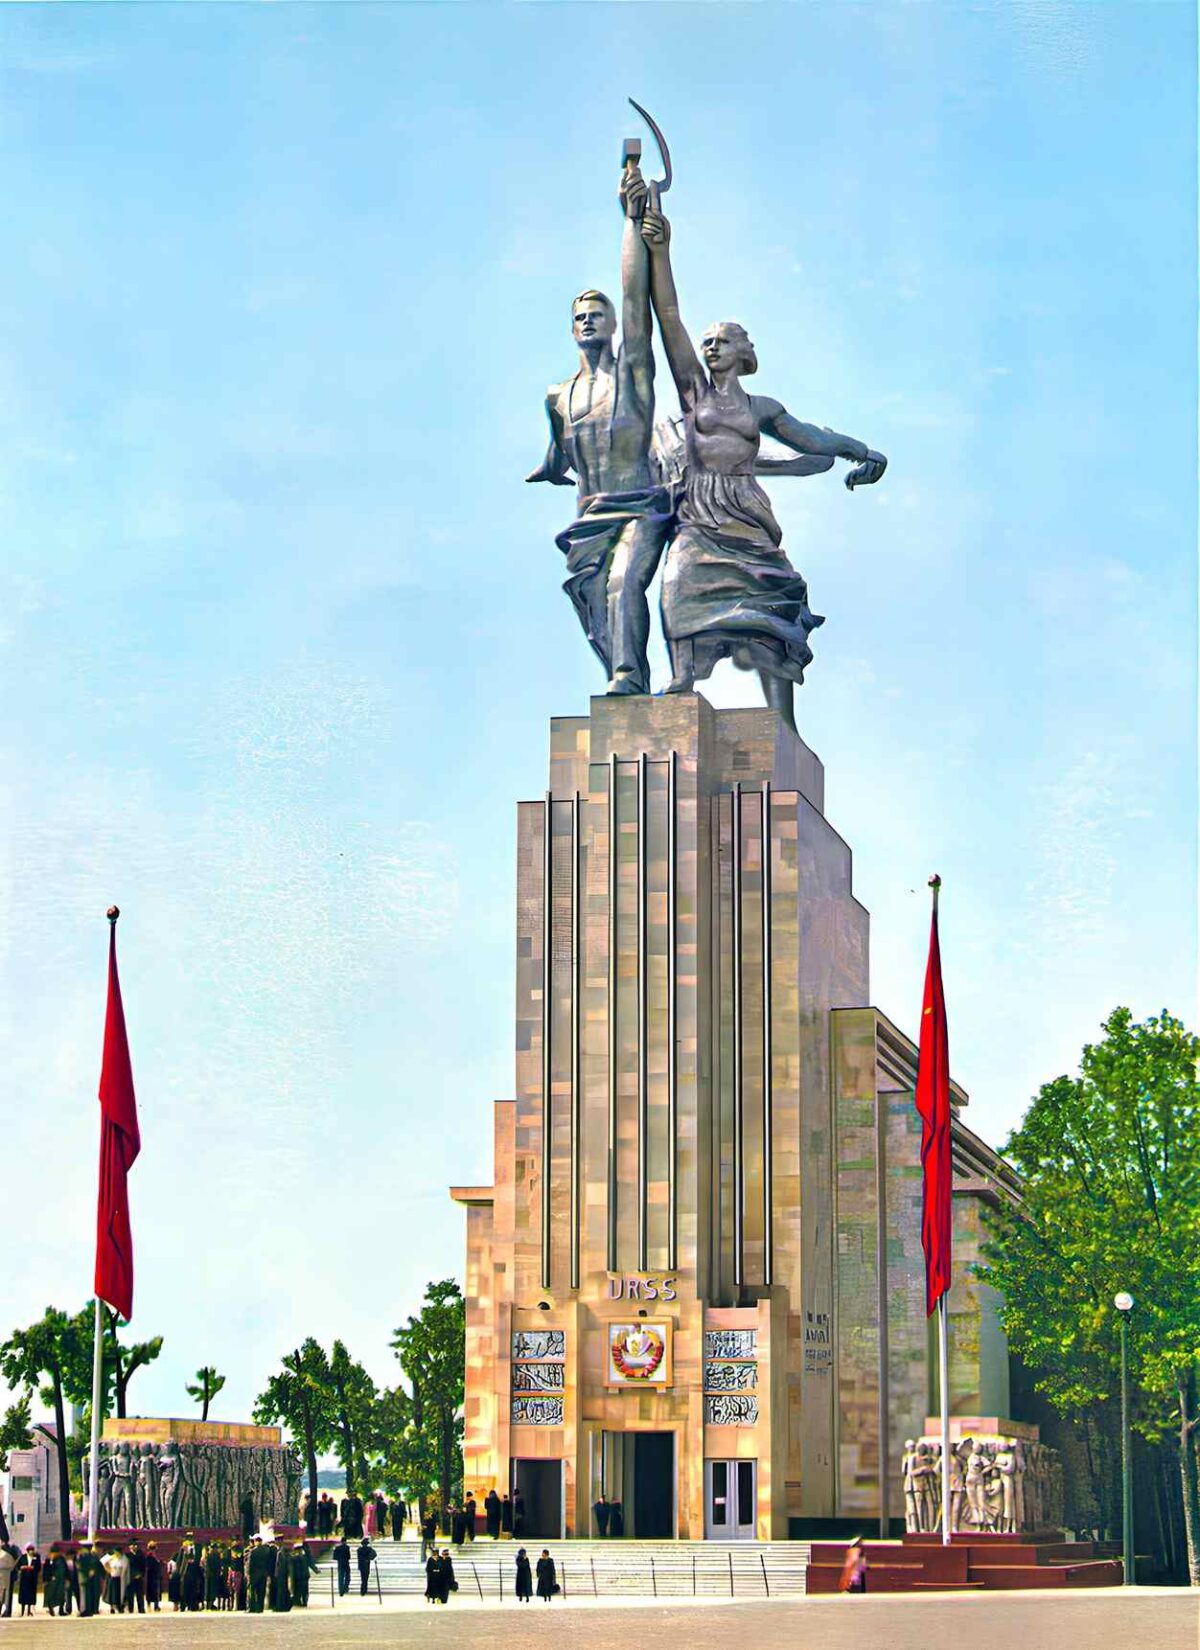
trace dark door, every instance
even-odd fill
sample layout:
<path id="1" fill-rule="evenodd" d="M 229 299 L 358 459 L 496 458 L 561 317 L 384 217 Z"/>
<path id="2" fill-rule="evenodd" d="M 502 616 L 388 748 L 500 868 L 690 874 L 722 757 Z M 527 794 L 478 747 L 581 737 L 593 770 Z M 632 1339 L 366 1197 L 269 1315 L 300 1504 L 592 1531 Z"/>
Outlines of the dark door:
<path id="1" fill-rule="evenodd" d="M 634 1533 L 638 1539 L 671 1539 L 676 1534 L 673 1525 L 675 1465 L 674 1458 L 674 1434 L 669 1432 L 634 1433 Z"/>
<path id="2" fill-rule="evenodd" d="M 541 1539 L 562 1538 L 562 1460 L 516 1459 L 513 1463 L 513 1489 L 521 1495 L 524 1505 L 522 1530 L 513 1532 L 516 1539 L 522 1536 Z"/>

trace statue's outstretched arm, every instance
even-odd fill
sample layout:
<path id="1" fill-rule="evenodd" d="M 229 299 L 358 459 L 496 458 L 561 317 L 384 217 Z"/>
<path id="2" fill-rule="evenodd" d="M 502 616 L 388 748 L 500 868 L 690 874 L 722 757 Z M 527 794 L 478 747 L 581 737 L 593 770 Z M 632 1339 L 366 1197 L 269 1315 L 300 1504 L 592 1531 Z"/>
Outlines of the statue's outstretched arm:
<path id="1" fill-rule="evenodd" d="M 649 249 L 651 296 L 673 377 L 685 408 L 694 403 L 706 381 L 703 368 L 680 317 L 678 301 L 670 259 L 670 224 L 664 214 L 647 209 L 642 218 L 642 237 Z"/>
<path id="2" fill-rule="evenodd" d="M 780 404 L 755 397 L 759 407 L 761 429 L 798 453 L 851 460 L 856 466 L 845 478 L 847 487 L 852 490 L 857 485 L 875 483 L 887 468 L 887 459 L 856 438 L 800 421 L 789 414 Z"/>
<path id="3" fill-rule="evenodd" d="M 573 485 L 569 472 L 570 467 L 562 446 L 561 431 L 552 398 L 548 396 L 546 402 L 546 413 L 551 432 L 549 444 L 541 466 L 526 476 L 526 482 L 546 482 L 557 485 Z"/>
<path id="4" fill-rule="evenodd" d="M 621 265 L 622 297 L 622 349 L 626 365 L 635 375 L 643 395 L 651 393 L 654 367 L 651 342 L 650 271 L 649 251 L 641 236 L 641 223 L 648 188 L 636 165 L 628 165 L 623 172 L 619 193 L 625 216 Z"/>

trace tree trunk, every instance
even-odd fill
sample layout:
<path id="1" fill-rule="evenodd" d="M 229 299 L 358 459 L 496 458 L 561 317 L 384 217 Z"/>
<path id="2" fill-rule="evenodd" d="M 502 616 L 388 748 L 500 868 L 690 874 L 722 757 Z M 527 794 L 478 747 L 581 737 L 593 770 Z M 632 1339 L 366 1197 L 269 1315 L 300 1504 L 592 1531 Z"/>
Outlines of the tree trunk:
<path id="1" fill-rule="evenodd" d="M 72 1533 L 70 1510 L 70 1477 L 63 1395 L 60 1372 L 57 1368 L 52 1372 L 59 1490 L 60 1514 L 60 1538 L 65 1541 L 70 1541 Z"/>
<path id="2" fill-rule="evenodd" d="M 309 1482 L 310 1508 L 315 1508 L 319 1500 L 317 1476 L 317 1462 L 314 1431 L 311 1406 L 305 1402 L 303 1410 L 306 1459 Z"/>
<path id="3" fill-rule="evenodd" d="M 202 1378 L 203 1383 L 202 1388 L 203 1393 L 202 1404 L 202 1424 L 206 1422 L 208 1418 L 211 1397 L 207 1375 Z"/>
<path id="4" fill-rule="evenodd" d="M 342 1455 L 346 1476 L 347 1494 L 356 1494 L 356 1478 L 353 1436 L 347 1412 L 343 1409 L 340 1413 L 339 1418 L 342 1437 Z"/>
<path id="5" fill-rule="evenodd" d="M 1185 1533 L 1190 1586 L 1200 1586 L 1200 1491 L 1194 1435 L 1197 1424 L 1195 1413 L 1196 1382 L 1194 1365 L 1179 1372 L 1178 1389 L 1180 1416 L 1180 1434 L 1179 1445 Z"/>
<path id="6" fill-rule="evenodd" d="M 449 1505 L 452 1493 L 453 1463 L 453 1439 L 454 1421 L 453 1414 L 440 1406 L 439 1411 L 441 1490 L 443 1508 Z"/>

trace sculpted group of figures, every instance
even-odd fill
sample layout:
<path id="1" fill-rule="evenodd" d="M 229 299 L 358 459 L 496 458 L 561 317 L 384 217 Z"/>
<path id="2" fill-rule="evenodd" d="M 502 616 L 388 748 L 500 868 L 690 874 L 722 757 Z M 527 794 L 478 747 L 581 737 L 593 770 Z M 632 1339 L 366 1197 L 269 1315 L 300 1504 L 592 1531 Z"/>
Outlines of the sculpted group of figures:
<path id="1" fill-rule="evenodd" d="M 807 586 L 781 547 L 781 532 L 758 476 L 819 474 L 843 458 L 855 466 L 845 478 L 848 489 L 880 480 L 887 460 L 859 439 L 797 420 L 776 399 L 747 393 L 742 380 L 758 370 L 756 351 L 744 327 L 730 320 L 708 327 L 695 349 L 681 319 L 671 260 L 671 226 L 661 210 L 660 192 L 670 183 L 670 167 L 663 183 L 647 185 L 636 162 L 641 146 L 629 142 L 618 194 L 625 220 L 621 268 L 621 341 L 618 347 L 616 306 L 598 289 L 582 292 L 572 305 L 573 332 L 581 357 L 576 373 L 548 391 L 546 406 L 552 436 L 545 460 L 526 480 L 578 486 L 577 519 L 555 539 L 567 560 L 566 590 L 607 676 L 609 694 L 648 694 L 649 585 L 663 560 L 661 613 L 672 673 L 667 692 L 689 692 L 724 658 L 759 675 L 767 702 L 794 728 L 793 691 L 811 660 L 810 632 L 824 621 L 810 609 Z M 655 365 L 651 342 L 652 308 L 682 408 L 682 441 L 674 425 L 655 430 Z M 793 457 L 768 458 L 759 451 L 764 434 L 792 452 Z"/>
<path id="2" fill-rule="evenodd" d="M 299 1459 L 293 1448 L 195 1443 L 137 1443 L 102 1441 L 98 1463 L 98 1526 L 103 1529 L 256 1528 L 260 1522 L 295 1523 L 301 1472 Z M 85 1495 L 90 1461 L 84 1457 Z"/>
<path id="3" fill-rule="evenodd" d="M 967 1438 L 950 1448 L 950 1520 L 951 1530 L 1010 1533 L 1058 1528 L 1062 1523 L 1063 1497 L 1061 1462 L 1056 1451 L 1040 1444 L 1018 1440 L 978 1441 Z M 937 1532 L 942 1523 L 942 1454 L 940 1441 L 906 1441 L 902 1464 L 906 1528 L 910 1532 Z"/>
<path id="4" fill-rule="evenodd" d="M 10 1584 L 15 1584 L 19 1614 L 31 1615 L 36 1611 L 40 1584 L 43 1610 L 51 1615 L 70 1616 L 73 1608 L 81 1617 L 98 1616 L 104 1603 L 110 1613 L 160 1611 L 164 1596 L 175 1611 L 221 1610 L 284 1611 L 308 1605 L 310 1574 L 317 1568 L 303 1543 L 284 1546 L 254 1536 L 247 1544 L 214 1542 L 199 1547 L 189 1532 L 175 1555 L 164 1563 L 151 1539 L 143 1550 L 138 1542 L 113 1546 L 82 1543 L 77 1552 L 52 1545 L 44 1562 L 31 1545 L 21 1555 L 11 1548 L 0 1549 L 0 1613 L 11 1612 Z"/>

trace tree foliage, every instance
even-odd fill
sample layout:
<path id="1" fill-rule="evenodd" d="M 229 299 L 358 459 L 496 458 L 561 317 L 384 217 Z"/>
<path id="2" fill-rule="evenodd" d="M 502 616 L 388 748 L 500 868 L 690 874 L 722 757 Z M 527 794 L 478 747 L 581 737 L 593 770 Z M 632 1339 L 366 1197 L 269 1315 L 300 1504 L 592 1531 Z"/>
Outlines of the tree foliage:
<path id="1" fill-rule="evenodd" d="M 261 1424 L 283 1423 L 303 1453 L 307 1470 L 311 1501 L 318 1500 L 317 1454 L 332 1442 L 335 1417 L 332 1399 L 329 1358 L 314 1338 L 308 1337 L 299 1348 L 281 1359 L 281 1372 L 270 1379 L 255 1403 L 254 1419 Z"/>
<path id="2" fill-rule="evenodd" d="M 70 1502 L 71 1479 L 66 1421 L 68 1405 L 85 1403 L 90 1397 L 92 1366 L 92 1341 L 86 1325 L 87 1310 L 72 1318 L 58 1308 L 48 1307 L 41 1320 L 25 1329 L 14 1331 L 0 1347 L 0 1373 L 11 1387 L 23 1389 L 26 1395 L 37 1389 L 41 1400 L 53 1408 L 58 1472 L 61 1539 L 71 1539 Z"/>
<path id="3" fill-rule="evenodd" d="M 346 1474 L 347 1490 L 352 1493 L 357 1489 L 365 1494 L 373 1487 L 372 1462 L 380 1447 L 378 1401 L 375 1385 L 363 1366 L 350 1356 L 341 1339 L 334 1341 L 329 1361 L 331 1399 L 337 1435 L 335 1448 Z"/>
<path id="4" fill-rule="evenodd" d="M 1044 1086 L 1004 1150 L 1024 1179 L 1023 1203 L 993 1211 L 983 1273 L 1004 1295 L 1004 1321 L 1011 1348 L 1037 1373 L 1037 1386 L 1062 1413 L 1112 1405 L 1119 1390 L 1119 1331 L 1114 1296 L 1124 1289 L 1136 1300 L 1128 1339 L 1134 1427 L 1154 1442 L 1170 1429 L 1176 1434 L 1190 1575 L 1200 1585 L 1200 1506 L 1197 1499 L 1196 1373 L 1200 1358 L 1200 1042 L 1166 1011 L 1140 1024 L 1122 1007 L 1105 1021 L 1103 1042 L 1084 1048 L 1077 1078 L 1062 1076 Z"/>
<path id="5" fill-rule="evenodd" d="M 435 1484 L 438 1501 L 443 1508 L 462 1492 L 462 1409 L 465 1393 L 465 1303 L 457 1282 L 449 1279 L 428 1284 L 422 1310 L 395 1331 L 391 1344 L 409 1386 L 408 1423 L 400 1439 L 402 1460 L 406 1463 L 412 1489 L 424 1500 Z"/>
<path id="6" fill-rule="evenodd" d="M 216 1395 L 226 1384 L 226 1377 L 218 1373 L 214 1366 L 201 1366 L 196 1373 L 194 1383 L 186 1384 L 185 1389 L 189 1397 L 202 1405 L 201 1421 L 207 1421 L 211 1403 Z"/>

